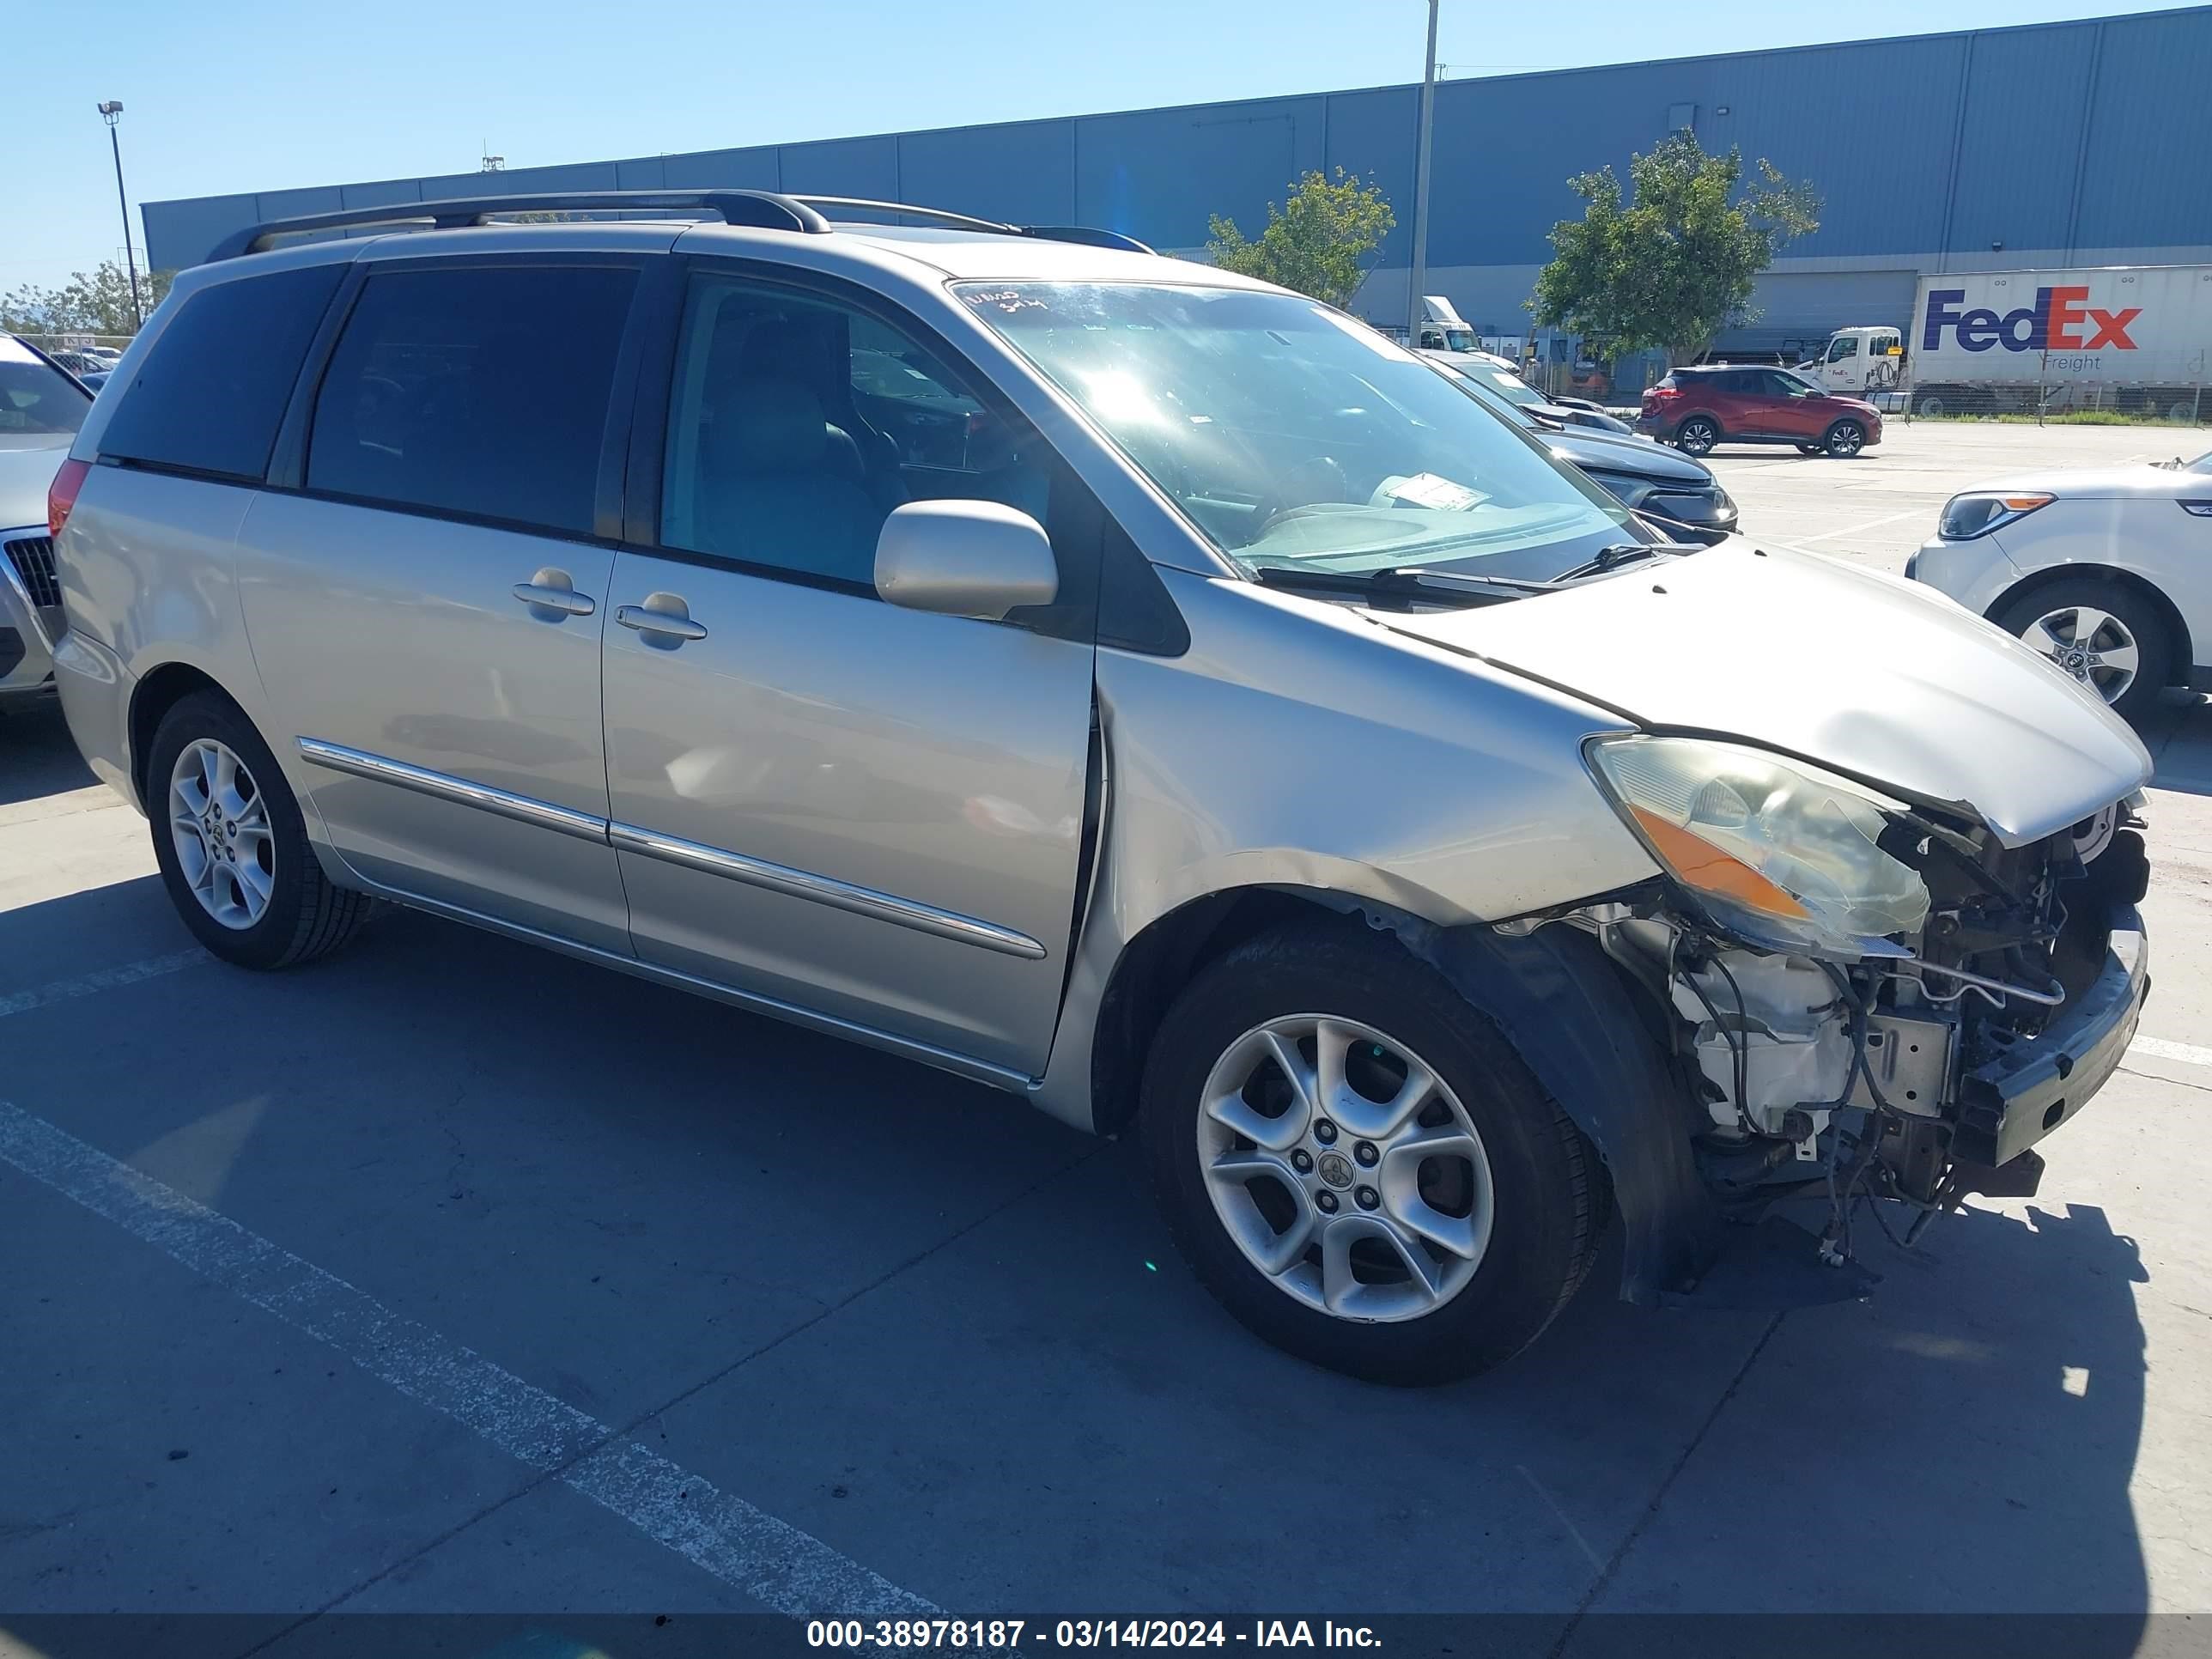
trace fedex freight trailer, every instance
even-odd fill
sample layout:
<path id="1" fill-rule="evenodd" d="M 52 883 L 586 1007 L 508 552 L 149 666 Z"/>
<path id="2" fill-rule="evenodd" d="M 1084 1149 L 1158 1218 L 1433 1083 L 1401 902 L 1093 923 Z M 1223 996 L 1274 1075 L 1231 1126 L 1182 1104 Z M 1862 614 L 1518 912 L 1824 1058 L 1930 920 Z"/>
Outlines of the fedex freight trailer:
<path id="1" fill-rule="evenodd" d="M 2188 422 L 2212 413 L 2212 393 L 2205 385 L 2212 367 L 2212 265 L 2172 265 L 1995 272 L 1921 276 L 1911 327 L 1905 338 L 1905 380 L 1914 410 L 1927 414 L 2096 406 L 2148 413 Z"/>

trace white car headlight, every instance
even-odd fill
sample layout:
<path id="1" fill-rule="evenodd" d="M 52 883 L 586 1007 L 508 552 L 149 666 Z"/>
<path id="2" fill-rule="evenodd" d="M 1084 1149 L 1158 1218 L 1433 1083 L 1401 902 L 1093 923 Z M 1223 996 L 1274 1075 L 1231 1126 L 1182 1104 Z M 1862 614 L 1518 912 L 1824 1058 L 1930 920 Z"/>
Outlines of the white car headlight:
<path id="1" fill-rule="evenodd" d="M 1595 740 L 1587 750 L 1594 771 L 1629 823 L 1665 870 L 1705 905 L 1715 921 L 1752 940 L 1790 951 L 1845 960 L 1899 952 L 1884 936 L 1919 931 L 1928 914 L 1929 897 L 1921 875 L 1879 848 L 1886 812 L 1905 806 L 1826 771 L 1743 746 L 1698 739 L 1641 736 Z"/>

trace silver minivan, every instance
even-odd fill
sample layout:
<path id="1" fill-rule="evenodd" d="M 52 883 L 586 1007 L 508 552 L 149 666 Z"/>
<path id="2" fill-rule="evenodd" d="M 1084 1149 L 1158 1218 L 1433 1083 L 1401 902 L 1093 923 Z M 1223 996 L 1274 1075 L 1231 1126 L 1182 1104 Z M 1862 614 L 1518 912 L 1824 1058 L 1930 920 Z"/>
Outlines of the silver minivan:
<path id="1" fill-rule="evenodd" d="M 94 406 L 51 501 L 67 628 L 54 653 L 68 721 L 90 766 L 146 812 L 167 889 L 209 951 L 251 969 L 296 965 L 342 944 L 382 901 L 415 907 L 889 1050 L 1014 1092 L 1085 1130 L 1135 1133 L 1191 1267 L 1238 1319 L 1285 1349 L 1364 1377 L 1429 1382 L 1494 1365 L 1535 1338 L 1620 1228 L 1620 1292 L 1641 1304 L 1709 1291 L 1739 1249 L 1784 1298 L 1856 1294 L 1853 1224 L 1877 1205 L 1924 1220 L 1976 1193 L 2033 1192 L 2042 1137 L 2081 1110 L 2121 1058 L 2147 991 L 2141 744 L 2087 691 L 2000 630 L 1901 580 L 1756 541 L 1679 546 L 1419 357 L 1328 306 L 1097 232 L 1000 225 L 897 206 L 708 191 L 459 201 L 316 216 L 249 231 L 179 279 Z"/>

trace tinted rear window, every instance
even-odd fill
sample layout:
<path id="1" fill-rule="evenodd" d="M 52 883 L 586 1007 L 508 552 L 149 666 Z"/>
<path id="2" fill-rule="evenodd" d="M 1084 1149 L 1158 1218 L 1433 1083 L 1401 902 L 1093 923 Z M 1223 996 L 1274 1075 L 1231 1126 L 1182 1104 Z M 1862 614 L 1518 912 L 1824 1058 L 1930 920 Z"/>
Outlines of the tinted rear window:
<path id="1" fill-rule="evenodd" d="M 116 410 L 100 442 L 104 455 L 257 482 L 265 472 L 276 434 L 309 343 L 346 267 L 327 264 L 238 279 L 207 288 L 190 297 L 166 327 Z"/>
<path id="2" fill-rule="evenodd" d="M 337 343 L 316 402 L 306 480 L 312 490 L 577 533 L 590 532 L 613 369 L 635 279 L 630 268 L 480 265 L 382 273 L 368 277 Z"/>

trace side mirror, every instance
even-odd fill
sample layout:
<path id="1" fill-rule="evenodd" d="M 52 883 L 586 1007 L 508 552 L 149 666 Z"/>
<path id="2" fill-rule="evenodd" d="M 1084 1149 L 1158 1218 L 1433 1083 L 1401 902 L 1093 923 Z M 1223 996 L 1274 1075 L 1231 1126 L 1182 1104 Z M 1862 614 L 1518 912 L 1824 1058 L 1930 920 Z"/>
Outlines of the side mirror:
<path id="1" fill-rule="evenodd" d="M 909 502 L 893 510 L 879 533 L 874 570 L 875 587 L 882 599 L 904 608 L 983 620 L 1000 621 L 1012 609 L 1051 604 L 1057 595 L 1057 569 L 1048 536 L 1034 519 L 1014 508 L 981 499 Z"/>

